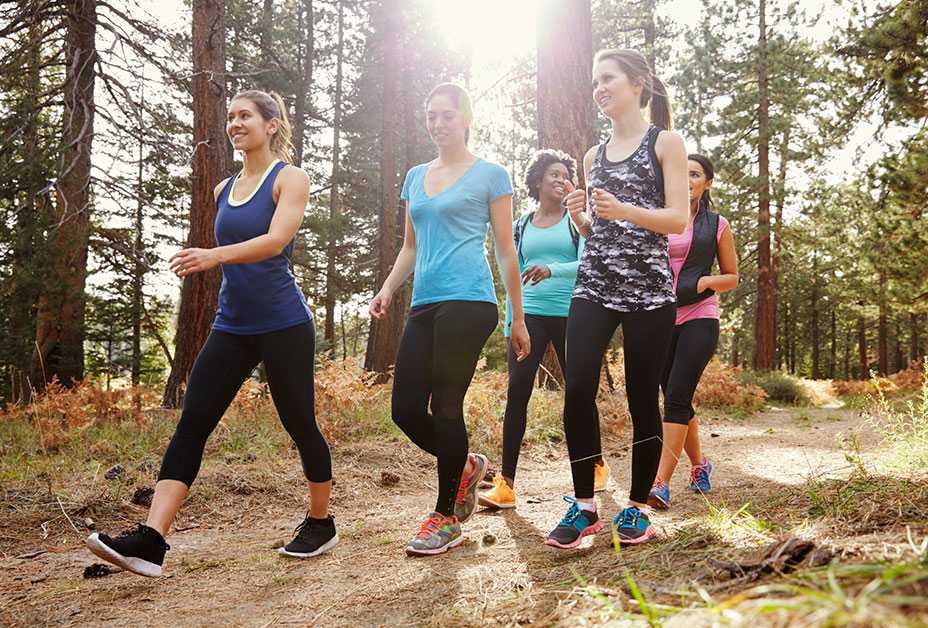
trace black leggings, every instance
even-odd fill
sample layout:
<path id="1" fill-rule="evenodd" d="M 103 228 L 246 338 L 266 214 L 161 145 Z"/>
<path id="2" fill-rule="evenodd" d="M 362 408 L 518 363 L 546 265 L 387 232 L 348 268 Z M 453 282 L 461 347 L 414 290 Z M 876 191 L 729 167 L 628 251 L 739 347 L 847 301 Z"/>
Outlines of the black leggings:
<path id="1" fill-rule="evenodd" d="M 599 430 L 597 425 L 596 400 L 602 362 L 609 343 L 617 327 L 622 324 L 627 401 L 633 425 L 631 500 L 642 503 L 646 501 L 658 468 L 661 452 L 661 421 L 658 390 L 675 320 L 676 305 L 672 304 L 656 309 L 631 312 L 619 312 L 581 298 L 574 298 L 571 303 L 567 326 L 567 363 L 564 423 L 575 493 L 577 499 L 591 499 L 594 493 L 594 462 L 601 453 L 597 447 Z"/>
<path id="2" fill-rule="evenodd" d="M 719 337 L 719 319 L 702 318 L 688 321 L 674 328 L 671 342 L 661 384 L 664 392 L 664 422 L 687 425 L 695 415 L 692 401 L 703 371 L 715 352 Z"/>
<path id="3" fill-rule="evenodd" d="M 445 301 L 411 308 L 396 358 L 392 399 L 392 416 L 394 421 L 415 444 L 438 459 L 438 496 L 434 510 L 446 516 L 452 516 L 456 494 L 468 453 L 468 437 L 463 412 L 463 402 L 484 345 L 498 323 L 497 305 L 487 302 L 465 301 Z"/>
<path id="4" fill-rule="evenodd" d="M 518 362 L 509 342 L 508 357 L 508 380 L 507 403 L 504 418 L 503 431 L 502 476 L 514 480 L 521 446 L 527 423 L 527 407 L 533 391 L 535 378 L 540 364 L 547 350 L 548 342 L 552 343 L 562 372 L 566 374 L 566 365 L 565 354 L 567 318 L 525 314 L 525 320 L 531 343 L 531 352 L 523 361 Z M 601 450 L 598 413 L 596 419 L 595 450 Z"/>
<path id="5" fill-rule="evenodd" d="M 162 461 L 159 480 L 178 480 L 190 487 L 198 474 L 206 442 L 244 382 L 258 364 L 263 361 L 271 394 L 281 421 L 298 448 L 305 476 L 310 482 L 324 482 L 331 479 L 331 462 L 329 448 L 316 423 L 314 407 L 314 383 L 313 379 L 315 332 L 312 320 L 293 327 L 258 335 L 239 335 L 213 330 L 198 355 L 190 375 L 179 422 Z"/>

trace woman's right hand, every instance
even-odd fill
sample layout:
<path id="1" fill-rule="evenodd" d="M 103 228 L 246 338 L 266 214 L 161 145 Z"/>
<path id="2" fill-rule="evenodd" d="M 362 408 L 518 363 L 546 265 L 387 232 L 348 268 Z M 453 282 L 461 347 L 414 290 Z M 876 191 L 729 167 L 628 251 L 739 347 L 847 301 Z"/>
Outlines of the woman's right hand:
<path id="1" fill-rule="evenodd" d="M 583 214 L 587 206 L 587 199 L 585 189 L 576 189 L 570 180 L 565 180 L 565 187 L 568 192 L 563 201 L 563 203 L 567 209 L 574 224 L 579 226 L 585 223 Z"/>
<path id="2" fill-rule="evenodd" d="M 373 298 L 369 307 L 369 312 L 371 316 L 377 319 L 382 319 L 386 314 L 392 302 L 392 294 L 391 294 L 383 289 Z"/>

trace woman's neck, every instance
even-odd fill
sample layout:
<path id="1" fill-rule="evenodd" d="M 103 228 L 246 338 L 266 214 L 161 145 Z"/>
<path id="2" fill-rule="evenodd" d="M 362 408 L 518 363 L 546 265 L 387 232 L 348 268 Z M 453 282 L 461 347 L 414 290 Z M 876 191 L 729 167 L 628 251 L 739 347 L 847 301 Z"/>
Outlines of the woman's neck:
<path id="1" fill-rule="evenodd" d="M 250 151 L 243 152 L 243 175 L 247 177 L 259 177 L 264 174 L 271 162 L 276 159 L 270 150 L 269 146 L 263 146 L 263 147 Z"/>
<path id="2" fill-rule="evenodd" d="M 439 152 L 437 161 L 441 165 L 446 165 L 463 163 L 471 161 L 473 157 L 465 143 L 453 146 L 448 146 L 443 148 L 439 148 Z"/>
<path id="3" fill-rule="evenodd" d="M 612 139 L 618 140 L 636 138 L 640 137 L 648 128 L 649 124 L 642 116 L 640 110 L 631 109 L 619 113 L 616 118 L 611 118 L 612 128 Z"/>
<path id="4" fill-rule="evenodd" d="M 690 218 L 694 217 L 698 213 L 700 201 L 700 198 L 697 197 L 696 199 L 690 201 Z"/>
<path id="5" fill-rule="evenodd" d="M 540 202 L 538 207 L 537 214 L 540 216 L 550 217 L 559 216 L 563 215 L 564 210 L 559 201 L 552 198 L 543 197 Z"/>

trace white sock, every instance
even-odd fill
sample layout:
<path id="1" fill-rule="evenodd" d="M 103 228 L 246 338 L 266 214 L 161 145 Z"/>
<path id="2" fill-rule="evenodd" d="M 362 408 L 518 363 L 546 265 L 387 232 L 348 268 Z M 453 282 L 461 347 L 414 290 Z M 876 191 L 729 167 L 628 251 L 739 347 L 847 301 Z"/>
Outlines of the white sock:
<path id="1" fill-rule="evenodd" d="M 596 502 L 594 501 L 587 502 L 578 500 L 577 503 L 581 509 L 590 512 L 596 512 L 597 510 Z"/>

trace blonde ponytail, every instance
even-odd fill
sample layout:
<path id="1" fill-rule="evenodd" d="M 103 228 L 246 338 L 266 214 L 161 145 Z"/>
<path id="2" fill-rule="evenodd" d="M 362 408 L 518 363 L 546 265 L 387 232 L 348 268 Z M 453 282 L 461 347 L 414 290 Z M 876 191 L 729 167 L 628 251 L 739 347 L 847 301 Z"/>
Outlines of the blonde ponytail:
<path id="1" fill-rule="evenodd" d="M 292 128 L 285 103 L 279 93 L 273 92 L 266 92 L 259 90 L 245 90 L 234 95 L 233 100 L 241 98 L 247 99 L 253 103 L 264 120 L 269 121 L 273 119 L 278 119 L 278 130 L 271 136 L 270 150 L 279 159 L 289 164 L 293 164 L 293 158 L 295 150 L 292 141 Z"/>

